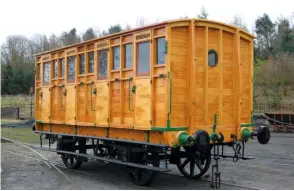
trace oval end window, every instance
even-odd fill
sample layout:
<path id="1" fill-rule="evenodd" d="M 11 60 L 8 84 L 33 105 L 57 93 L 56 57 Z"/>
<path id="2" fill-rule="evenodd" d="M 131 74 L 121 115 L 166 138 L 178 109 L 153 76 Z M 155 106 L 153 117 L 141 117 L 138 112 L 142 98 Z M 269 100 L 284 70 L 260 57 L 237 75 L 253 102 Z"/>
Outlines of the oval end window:
<path id="1" fill-rule="evenodd" d="M 218 61 L 218 55 L 216 51 L 212 49 L 208 51 L 208 65 L 211 67 L 215 67 L 217 65 Z"/>

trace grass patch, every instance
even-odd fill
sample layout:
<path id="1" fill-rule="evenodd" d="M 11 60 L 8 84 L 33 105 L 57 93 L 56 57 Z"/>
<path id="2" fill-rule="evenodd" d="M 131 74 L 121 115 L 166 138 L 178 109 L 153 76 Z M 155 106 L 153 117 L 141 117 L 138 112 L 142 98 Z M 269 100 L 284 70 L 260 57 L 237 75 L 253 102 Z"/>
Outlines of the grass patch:
<path id="1" fill-rule="evenodd" d="M 31 102 L 31 96 L 29 95 L 2 95 L 1 98 L 1 106 L 20 106 L 18 107 L 29 105 Z"/>
<path id="2" fill-rule="evenodd" d="M 40 139 L 39 138 L 39 134 L 34 133 L 31 128 L 31 127 L 12 128 L 7 127 L 1 127 L 1 137 L 19 141 L 34 144 L 39 143 Z"/>
<path id="3" fill-rule="evenodd" d="M 1 119 L 1 124 L 5 124 L 14 123 L 23 123 L 26 122 L 22 120 L 10 119 Z"/>

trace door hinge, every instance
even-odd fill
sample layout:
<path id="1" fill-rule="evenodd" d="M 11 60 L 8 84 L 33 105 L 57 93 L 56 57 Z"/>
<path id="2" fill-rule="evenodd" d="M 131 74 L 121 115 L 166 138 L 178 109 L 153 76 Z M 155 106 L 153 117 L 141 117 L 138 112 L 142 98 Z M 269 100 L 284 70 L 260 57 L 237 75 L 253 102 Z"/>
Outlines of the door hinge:
<path id="1" fill-rule="evenodd" d="M 150 124 L 152 124 L 152 120 L 150 120 Z"/>
<path id="2" fill-rule="evenodd" d="M 107 122 L 109 122 L 109 118 L 107 118 Z"/>
<path id="3" fill-rule="evenodd" d="M 150 79 L 150 84 L 152 84 L 152 79 Z"/>

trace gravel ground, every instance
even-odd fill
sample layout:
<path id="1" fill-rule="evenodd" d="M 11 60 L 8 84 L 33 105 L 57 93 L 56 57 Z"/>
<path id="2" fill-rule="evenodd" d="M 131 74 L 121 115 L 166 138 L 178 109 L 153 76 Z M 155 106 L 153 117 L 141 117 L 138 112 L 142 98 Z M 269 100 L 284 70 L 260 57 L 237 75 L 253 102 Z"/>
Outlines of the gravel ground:
<path id="1" fill-rule="evenodd" d="M 294 189 L 294 134 L 274 133 L 268 145 L 259 145 L 255 139 L 247 144 L 246 154 L 256 157 L 249 161 L 244 161 L 240 160 L 235 163 L 230 159 L 222 159 L 220 163 L 220 170 L 222 173 L 222 181 L 240 186 L 235 186 L 222 184 L 221 189 L 243 189 L 246 187 L 261 189 Z M 172 172 L 167 174 L 159 173 L 152 185 L 148 187 L 138 187 L 133 185 L 129 179 L 123 167 L 113 164 L 105 164 L 95 161 L 90 161 L 82 166 L 79 170 L 72 170 L 60 168 L 80 189 L 175 189 L 210 189 L 208 181 L 200 180 L 189 180 L 180 175 L 177 169 L 174 165 L 170 165 Z M 40 157 L 28 150 L 12 143 L 1 143 L 1 189 L 75 189 L 58 171 L 53 168 L 51 169 L 41 161 L 37 161 L 29 158 L 13 154 L 6 150 L 13 151 L 41 159 Z M 56 164 L 61 164 L 60 156 L 50 152 L 40 151 L 45 156 Z M 232 153 L 231 148 L 226 148 L 225 153 Z M 211 169 L 208 170 L 207 176 L 211 175 Z"/>

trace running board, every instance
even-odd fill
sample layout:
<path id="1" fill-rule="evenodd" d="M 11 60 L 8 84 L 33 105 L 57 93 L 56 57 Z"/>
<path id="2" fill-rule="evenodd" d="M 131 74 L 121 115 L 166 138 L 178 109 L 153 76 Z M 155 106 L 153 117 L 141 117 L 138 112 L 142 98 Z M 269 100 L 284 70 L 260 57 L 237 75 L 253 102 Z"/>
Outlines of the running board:
<path id="1" fill-rule="evenodd" d="M 111 159 L 103 157 L 96 156 L 80 153 L 73 152 L 60 150 L 47 148 L 43 147 L 31 146 L 32 148 L 42 150 L 53 152 L 63 153 L 66 154 L 70 154 L 78 156 L 80 156 L 88 158 L 96 159 L 102 161 L 104 161 L 112 163 L 120 164 L 122 165 L 134 167 L 144 169 L 161 172 L 168 172 L 172 170 L 158 167 L 147 166 L 145 165 L 128 162 L 118 161 L 120 160 Z"/>

